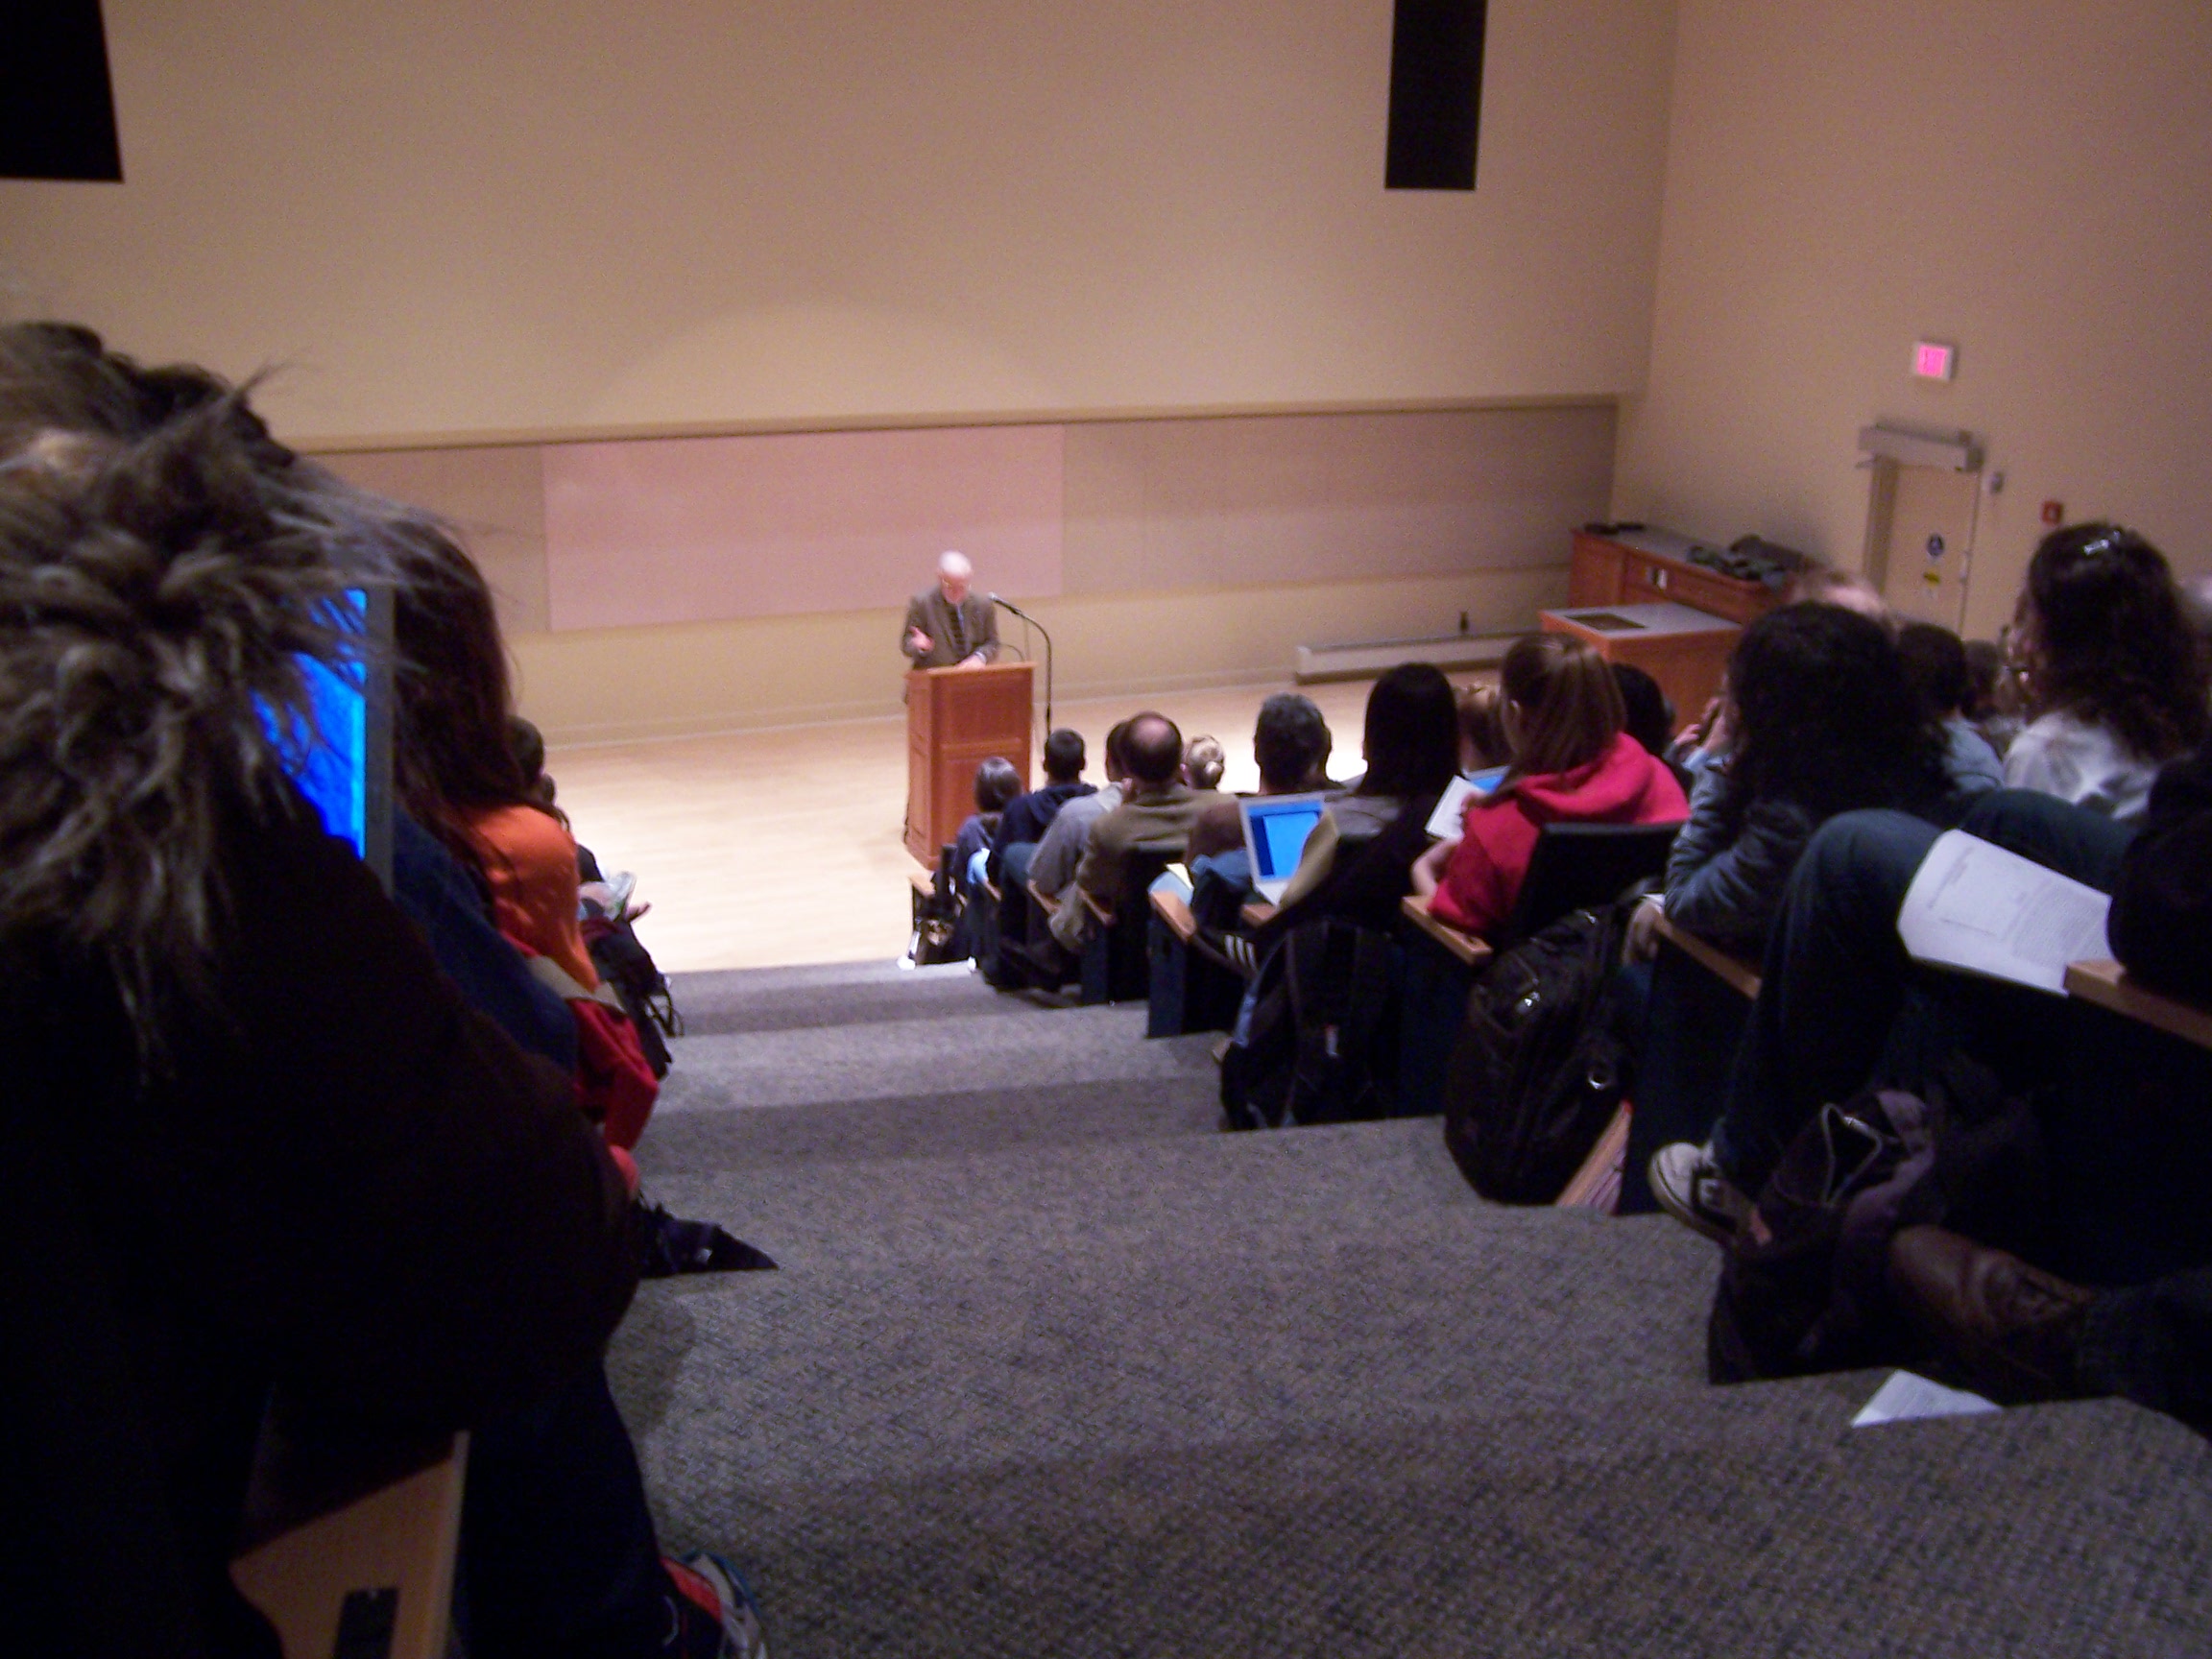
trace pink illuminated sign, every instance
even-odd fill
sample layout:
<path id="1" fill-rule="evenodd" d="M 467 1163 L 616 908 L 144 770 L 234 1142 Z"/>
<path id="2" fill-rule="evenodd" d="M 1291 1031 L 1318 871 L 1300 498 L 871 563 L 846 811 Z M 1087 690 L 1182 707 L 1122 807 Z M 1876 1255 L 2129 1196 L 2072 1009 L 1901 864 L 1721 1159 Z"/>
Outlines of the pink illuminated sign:
<path id="1" fill-rule="evenodd" d="M 1918 377 L 1947 381 L 1954 378 L 1956 368 L 1956 347 L 1922 340 L 1914 345 L 1912 358 L 1912 373 Z"/>

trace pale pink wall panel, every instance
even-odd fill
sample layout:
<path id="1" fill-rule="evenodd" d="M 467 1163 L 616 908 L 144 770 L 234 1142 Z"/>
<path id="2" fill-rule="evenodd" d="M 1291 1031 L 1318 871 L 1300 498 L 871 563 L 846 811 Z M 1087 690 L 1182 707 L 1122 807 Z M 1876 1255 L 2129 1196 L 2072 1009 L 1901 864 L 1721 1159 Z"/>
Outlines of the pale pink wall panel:
<path id="1" fill-rule="evenodd" d="M 955 547 L 974 561 L 977 588 L 1018 597 L 1055 596 L 1062 589 L 1064 429 L 1054 424 L 632 441 L 549 445 L 544 451 L 545 531 L 550 625 L 557 631 L 887 607 L 930 585 L 939 552 Z"/>

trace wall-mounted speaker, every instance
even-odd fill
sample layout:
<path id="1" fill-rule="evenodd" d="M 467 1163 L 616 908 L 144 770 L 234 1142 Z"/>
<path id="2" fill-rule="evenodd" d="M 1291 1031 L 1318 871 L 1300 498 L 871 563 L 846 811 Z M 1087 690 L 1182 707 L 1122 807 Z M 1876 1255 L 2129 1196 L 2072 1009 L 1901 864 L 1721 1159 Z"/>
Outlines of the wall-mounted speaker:
<path id="1" fill-rule="evenodd" d="M 1486 21 L 1486 0 L 1395 0 L 1385 185 L 1389 189 L 1474 190 Z"/>
<path id="2" fill-rule="evenodd" d="M 12 14 L 0 54 L 0 178 L 121 182 L 123 175 L 100 0 L 34 0 Z"/>

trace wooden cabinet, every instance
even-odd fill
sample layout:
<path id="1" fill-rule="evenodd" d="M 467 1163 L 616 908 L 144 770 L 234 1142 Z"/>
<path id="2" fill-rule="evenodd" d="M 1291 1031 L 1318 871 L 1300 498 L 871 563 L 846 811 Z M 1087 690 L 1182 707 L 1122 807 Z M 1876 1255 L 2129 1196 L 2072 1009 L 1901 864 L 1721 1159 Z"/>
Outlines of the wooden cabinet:
<path id="1" fill-rule="evenodd" d="M 1760 582 L 1730 577 L 1694 563 L 1688 555 L 1697 543 L 1668 531 L 1647 529 L 1600 537 L 1585 531 L 1574 532 L 1570 582 L 1570 608 L 1667 603 L 1686 606 L 1743 626 L 1777 606 L 1780 592 Z"/>

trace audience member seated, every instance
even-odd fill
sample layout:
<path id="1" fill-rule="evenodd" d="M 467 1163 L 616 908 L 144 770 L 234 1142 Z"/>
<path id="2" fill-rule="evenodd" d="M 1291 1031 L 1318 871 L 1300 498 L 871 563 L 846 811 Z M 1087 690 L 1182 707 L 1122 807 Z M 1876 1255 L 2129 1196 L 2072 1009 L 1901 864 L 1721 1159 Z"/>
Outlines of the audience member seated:
<path id="1" fill-rule="evenodd" d="M 277 445 L 242 397 L 199 370 L 141 370 L 82 328 L 39 324 L 0 329 L 0 668 L 6 682 L 0 954 L 18 1060 L 1 1125 L 10 1171 L 4 1389 L 19 1424 L 11 1483 L 21 1527 L 5 1570 L 11 1633 L 25 1651 L 275 1654 L 276 1638 L 228 1579 L 256 1432 L 272 1402 L 356 1441 L 527 1422 L 541 1433 L 529 1466 L 569 1511 L 518 1551 L 514 1509 L 464 1522 L 469 1647 L 482 1655 L 735 1652 L 723 1599 L 700 1573 L 660 1563 L 632 1452 L 596 1363 L 637 1278 L 637 1243 L 621 1172 L 576 1107 L 571 1083 L 466 1002 L 418 929 L 290 785 L 274 732 L 307 718 L 303 657 L 343 670 L 362 649 L 338 620 L 340 593 L 389 580 L 403 511 L 357 493 Z M 520 1605 L 502 1565 L 524 1558 L 541 1599 Z M 401 831 L 396 865 L 440 854 L 429 839 Z M 554 1401 L 579 1406 L 553 1427 L 541 1413 Z"/>
<path id="2" fill-rule="evenodd" d="M 1511 914 L 1543 827 L 1552 823 L 1652 824 L 1680 822 L 1689 811 L 1682 790 L 1667 765 L 1622 728 L 1624 712 L 1617 683 L 1607 664 L 1589 644 L 1567 634 L 1542 633 L 1522 637 L 1508 651 L 1501 670 L 1504 728 L 1513 753 L 1508 770 L 1495 790 L 1467 803 L 1462 836 L 1435 844 L 1412 867 L 1413 891 L 1432 896 L 1431 914 L 1477 935 L 1488 934 Z"/>
<path id="3" fill-rule="evenodd" d="M 489 896 L 494 923 L 567 1001 L 578 1023 L 578 1092 L 614 1147 L 635 1148 L 660 1090 L 637 1030 L 613 988 L 604 986 L 582 935 L 579 852 L 560 808 L 547 805 L 526 780 L 509 736 L 512 704 L 506 659 L 488 586 L 472 562 L 441 529 L 419 523 L 395 538 L 400 578 L 395 593 L 394 625 L 399 659 L 395 677 L 394 781 L 397 800 L 422 827 L 440 838 Z"/>
<path id="4" fill-rule="evenodd" d="M 1963 713 L 2002 760 L 2024 722 L 2020 719 L 2018 684 L 2007 662 L 2005 646 L 1995 640 L 1975 639 L 1964 641 L 1971 691 Z"/>
<path id="5" fill-rule="evenodd" d="M 1623 729 L 1653 757 L 1665 760 L 1674 738 L 1675 709 L 1664 690 L 1648 672 L 1632 663 L 1615 662 L 1608 664 L 1623 708 Z"/>
<path id="6" fill-rule="evenodd" d="M 1889 1243 L 1889 1286 L 1900 1310 L 1968 1384 L 2004 1401 L 2117 1392 L 2212 1431 L 2212 1216 L 2201 1200 L 2212 1170 L 2201 1113 L 2212 1089 L 2212 1053 L 2079 999 L 1911 965 L 1896 933 L 1901 901 L 1937 830 L 1904 814 L 1875 811 L 1839 815 L 1809 846 L 1771 938 L 1753 1024 L 1711 1147 L 1670 1146 L 1664 1154 L 1696 1162 L 1695 1204 L 1678 1215 L 1725 1238 L 1795 1134 L 1824 1101 L 1844 1099 L 1867 1084 L 1922 1090 L 1950 1054 L 1961 1051 L 1994 1070 L 2004 1091 L 2029 1102 L 2034 1132 L 2013 1154 L 2040 1172 L 2048 1196 L 2028 1259 L 1937 1227 L 1907 1227 Z M 2160 774 L 2140 833 L 2095 811 L 2030 791 L 1993 791 L 1970 807 L 1963 829 L 2114 895 L 2108 935 L 2128 971 L 2178 995 L 2212 993 L 2212 932 L 2204 926 L 2212 844 L 2212 745 Z"/>
<path id="7" fill-rule="evenodd" d="M 1973 700 L 1973 686 L 1965 647 L 1957 635 L 1933 623 L 1913 622 L 1900 627 L 1896 640 L 1904 667 L 1928 717 L 1940 728 L 1945 741 L 1944 770 L 1955 794 L 1969 797 L 2004 785 L 2003 762 L 1994 748 L 1966 716 Z"/>
<path id="8" fill-rule="evenodd" d="M 1104 742 L 1105 785 L 1089 795 L 1074 797 L 1064 803 L 1030 859 L 1028 884 L 1057 907 L 1046 917 L 1034 911 L 1017 961 L 1030 975 L 1054 983 L 1081 950 L 1088 932 L 1088 921 L 1075 880 L 1094 823 L 1121 804 L 1127 776 L 1125 747 L 1130 721 L 1123 721 L 1111 728 Z M 1001 949 L 1011 951 L 1018 942 L 1002 934 Z"/>
<path id="9" fill-rule="evenodd" d="M 2095 523 L 2062 529 L 2045 538 L 2032 560 L 2011 642 L 2029 721 L 2006 753 L 2006 783 L 2048 793 L 2124 820 L 2141 816 L 2157 767 L 2190 750 L 2207 734 L 2207 675 L 2203 652 L 2184 612 L 2165 558 L 2142 537 L 2110 524 Z"/>
<path id="10" fill-rule="evenodd" d="M 1044 786 L 1018 796 L 1004 806 L 990 851 L 985 878 L 997 886 L 1026 881 L 1034 851 L 1067 802 L 1094 794 L 1095 786 L 1080 781 L 1087 759 L 1084 737 L 1072 729 L 1059 728 L 1048 733 L 1043 747 Z M 1028 849 L 1013 856 L 1016 868 L 1009 868 L 1010 854 L 1015 848 Z"/>
<path id="11" fill-rule="evenodd" d="M 996 841 L 1006 807 L 1022 793 L 1020 775 L 1009 760 L 994 755 L 980 762 L 973 779 L 973 797 L 976 810 L 962 822 L 955 833 L 952 867 L 964 900 L 972 901 L 987 873 L 989 853 Z"/>
<path id="12" fill-rule="evenodd" d="M 1262 703 L 1255 723 L 1254 750 L 1260 777 L 1259 796 L 1271 796 L 1321 792 L 1334 787 L 1326 773 L 1334 739 L 1318 707 L 1302 693 L 1274 693 Z M 1202 925 L 1229 928 L 1252 891 L 1252 878 L 1239 808 L 1232 799 L 1214 802 L 1197 816 L 1185 849 L 1185 859 L 1192 879 L 1192 913 Z"/>
<path id="13" fill-rule="evenodd" d="M 1202 792 L 1216 792 L 1226 769 L 1226 757 L 1220 742 L 1208 733 L 1190 737 L 1185 744 L 1182 770 L 1183 781 L 1192 788 Z"/>
<path id="14" fill-rule="evenodd" d="M 1808 566 L 1791 581 L 1782 592 L 1784 606 L 1806 603 L 1825 604 L 1850 611 L 1881 625 L 1887 631 L 1894 631 L 1897 621 L 1885 597 L 1864 576 L 1822 564 Z"/>
<path id="15" fill-rule="evenodd" d="M 1313 830 L 1284 895 L 1273 928 L 1294 910 L 1301 921 L 1334 913 L 1384 930 L 1394 926 L 1399 902 L 1409 889 L 1411 863 L 1430 844 L 1421 828 L 1458 771 L 1460 731 L 1457 699 L 1446 676 L 1429 663 L 1405 663 L 1378 678 L 1366 705 L 1362 750 L 1367 770 L 1350 790 L 1332 799 Z M 1347 875 L 1355 854 L 1382 835 L 1403 817 L 1410 817 L 1403 835 L 1392 838 L 1390 870 L 1360 880 L 1358 896 L 1340 891 L 1339 865 Z M 1327 889 L 1330 894 L 1318 907 L 1306 902 Z"/>
<path id="16" fill-rule="evenodd" d="M 1922 713 L 1888 633 L 1860 613 L 1829 603 L 1798 603 L 1771 612 L 1745 629 L 1729 661 L 1730 697 L 1707 733 L 1707 747 L 1721 758 L 1697 777 L 1688 821 L 1675 843 L 1667 872 L 1665 912 L 1671 922 L 1739 954 L 1758 955 L 1773 910 L 1806 840 L 1826 817 L 1858 807 L 1884 805 L 1941 814 L 1946 809 L 1938 736 Z"/>
<path id="17" fill-rule="evenodd" d="M 1220 799 L 1214 791 L 1199 791 L 1183 781 L 1184 743 L 1178 728 L 1165 716 L 1149 710 L 1131 718 L 1123 740 L 1128 775 L 1121 803 L 1094 822 L 1076 875 L 1081 891 L 1108 904 L 1123 898 L 1135 854 L 1182 854 L 1197 816 Z"/>
<path id="18" fill-rule="evenodd" d="M 1503 707 L 1500 689 L 1487 682 L 1463 688 L 1456 693 L 1461 743 L 1460 771 L 1470 775 L 1507 764 L 1512 754 L 1502 717 Z"/>

